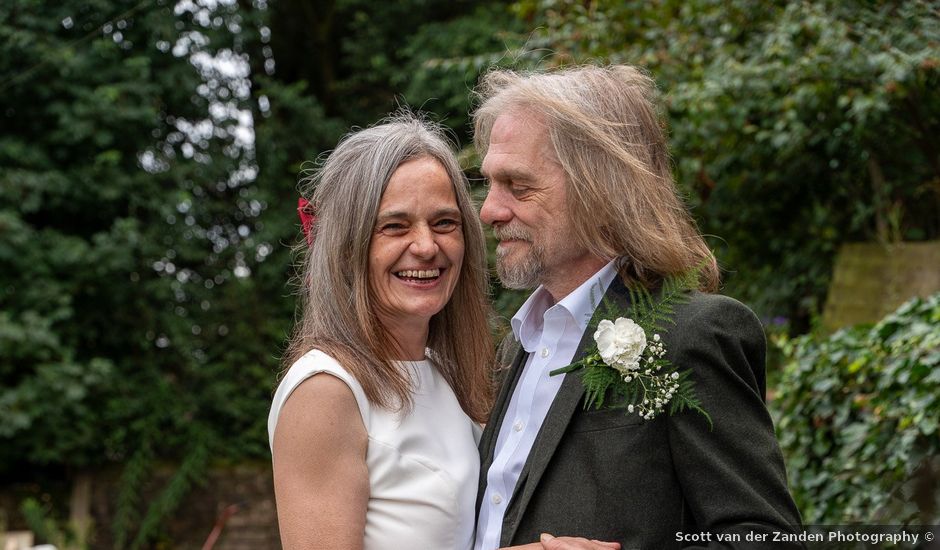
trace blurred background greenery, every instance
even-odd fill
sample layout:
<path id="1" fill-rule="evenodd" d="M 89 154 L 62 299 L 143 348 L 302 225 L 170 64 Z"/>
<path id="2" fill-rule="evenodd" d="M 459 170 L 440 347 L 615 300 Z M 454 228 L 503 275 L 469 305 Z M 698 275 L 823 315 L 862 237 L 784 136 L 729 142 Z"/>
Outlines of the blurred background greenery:
<path id="1" fill-rule="evenodd" d="M 771 401 L 798 501 L 807 523 L 937 521 L 938 337 L 938 299 L 914 303 L 874 328 L 863 326 L 829 336 L 814 330 L 827 295 L 837 251 L 844 242 L 935 241 L 940 229 L 940 6 L 932 1 L 584 0 L 403 0 L 391 3 L 366 0 L 6 0 L 0 7 L 0 485 L 15 494 L 1 519 L 13 527 L 26 521 L 42 532 L 43 517 L 66 517 L 68 495 L 89 471 L 120 471 L 120 491 L 113 496 L 111 525 L 97 525 L 95 539 L 115 548 L 173 545 L 165 526 L 213 465 L 269 460 L 265 422 L 281 353 L 294 318 L 292 247 L 301 239 L 295 210 L 299 173 L 352 127 L 367 126 L 402 104 L 425 110 L 452 129 L 477 192 L 481 190 L 468 122 L 472 89 L 480 73 L 493 65 L 529 69 L 585 62 L 624 62 L 646 66 L 660 86 L 678 182 L 725 270 L 723 292 L 750 304 L 764 321 L 771 336 Z M 512 315 L 521 297 L 494 284 L 492 297 L 503 320 Z M 139 496 L 159 463 L 172 472 L 149 500 Z M 70 537 L 46 526 L 47 537 L 65 541 Z"/>

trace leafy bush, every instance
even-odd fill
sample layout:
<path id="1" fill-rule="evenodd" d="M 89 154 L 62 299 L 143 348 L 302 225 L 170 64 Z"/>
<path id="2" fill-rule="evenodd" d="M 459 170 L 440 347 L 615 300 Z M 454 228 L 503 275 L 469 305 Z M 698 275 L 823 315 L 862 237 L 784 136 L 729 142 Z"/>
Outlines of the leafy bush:
<path id="1" fill-rule="evenodd" d="M 125 465 L 121 495 L 118 499 L 113 547 L 148 545 L 160 535 L 161 522 L 212 460 L 268 457 L 265 422 L 276 359 L 272 352 L 288 328 L 293 304 L 282 296 L 288 253 L 276 244 L 296 232 L 292 216 L 266 214 L 268 204 L 286 204 L 271 198 L 279 159 L 267 148 L 253 148 L 242 123 L 253 106 L 248 79 L 238 70 L 221 75 L 210 58 L 236 66 L 243 11 L 233 5 L 218 6 L 208 24 L 206 8 L 159 1 L 144 3 L 64 0 L 55 2 L 3 2 L 0 7 L 0 181 L 0 483 L 30 483 L 39 492 L 94 471 Z M 153 461 L 181 463 L 177 474 L 148 503 L 130 498 L 152 479 Z M 295 169 L 283 187 L 293 198 Z M 261 180 L 255 160 L 261 156 L 267 163 Z M 268 110 L 273 117 L 286 111 L 279 102 Z M 275 90 L 264 99 L 273 101 L 289 95 Z M 106 537 L 110 526 L 103 522 L 98 536 Z M 260 138 L 277 134 L 267 128 Z"/>
<path id="2" fill-rule="evenodd" d="M 519 0 L 515 10 L 541 28 L 535 33 L 548 52 L 541 64 L 593 62 L 627 62 L 647 67 L 662 91 L 677 180 L 687 194 L 704 233 L 717 236 L 710 240 L 727 272 L 725 292 L 746 302 L 764 318 L 786 316 L 794 329 L 803 332 L 823 302 L 835 253 L 843 242 L 872 241 L 884 242 L 932 240 L 940 237 L 937 184 L 940 173 L 937 136 L 940 132 L 940 57 L 940 19 L 936 15 L 936 2 L 906 0 L 899 2 L 845 2 L 830 0 L 773 3 L 750 0 L 693 0 L 654 2 L 635 0 L 602 0 L 586 3 L 563 0 Z"/>
<path id="3" fill-rule="evenodd" d="M 791 487 L 806 524 L 861 522 L 886 524 L 919 522 L 936 523 L 940 516 L 936 503 L 936 457 L 940 456 L 940 438 L 936 435 L 940 419 L 940 328 L 940 292 L 927 299 L 913 299 L 875 325 L 843 329 L 828 337 L 808 335 L 782 343 L 788 361 L 771 408 L 777 419 L 778 436 L 787 462 Z"/>

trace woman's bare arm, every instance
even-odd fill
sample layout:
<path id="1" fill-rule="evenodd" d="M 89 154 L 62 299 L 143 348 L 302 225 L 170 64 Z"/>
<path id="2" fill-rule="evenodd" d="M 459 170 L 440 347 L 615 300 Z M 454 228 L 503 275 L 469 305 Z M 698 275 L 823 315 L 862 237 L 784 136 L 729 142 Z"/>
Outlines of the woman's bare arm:
<path id="1" fill-rule="evenodd" d="M 370 491 L 367 466 L 365 461 L 368 438 L 355 398 L 346 384 L 330 374 L 318 374 L 302 382 L 292 393 L 281 410 L 274 436 L 273 451 L 273 467 L 277 510 L 281 539 L 284 550 L 345 548 L 358 550 L 363 547 L 366 509 Z"/>

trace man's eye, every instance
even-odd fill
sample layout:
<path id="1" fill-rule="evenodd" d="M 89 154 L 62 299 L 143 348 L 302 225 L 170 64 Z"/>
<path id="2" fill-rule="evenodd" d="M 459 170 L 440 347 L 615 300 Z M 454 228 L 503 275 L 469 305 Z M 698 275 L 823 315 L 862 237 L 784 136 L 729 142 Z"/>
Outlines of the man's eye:
<path id="1" fill-rule="evenodd" d="M 406 229 L 405 225 L 400 223 L 387 223 L 380 226 L 380 231 L 387 232 L 395 232 L 400 231 Z"/>
<path id="2" fill-rule="evenodd" d="M 526 182 L 525 182 L 512 179 L 507 182 L 507 186 L 511 193 L 515 193 L 528 191 L 529 187 Z"/>

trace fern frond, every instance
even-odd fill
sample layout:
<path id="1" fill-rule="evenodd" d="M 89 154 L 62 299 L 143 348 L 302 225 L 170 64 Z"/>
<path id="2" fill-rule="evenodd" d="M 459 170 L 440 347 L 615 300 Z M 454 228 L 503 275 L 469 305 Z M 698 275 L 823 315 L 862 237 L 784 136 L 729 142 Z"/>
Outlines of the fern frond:
<path id="1" fill-rule="evenodd" d="M 594 366 L 586 368 L 582 381 L 586 390 L 585 399 L 585 408 L 591 405 L 598 409 L 603 407 L 608 389 L 619 380 L 619 376 L 615 370 L 604 366 Z"/>
<path id="2" fill-rule="evenodd" d="M 679 386 L 669 406 L 669 414 L 673 415 L 688 409 L 699 413 L 704 416 L 709 426 L 709 431 L 713 430 L 713 424 L 712 420 L 708 414 L 702 407 L 700 402 L 696 396 L 694 390 L 694 383 L 690 378 L 691 370 L 686 370 L 679 373 L 678 382 Z"/>
<path id="3" fill-rule="evenodd" d="M 145 547 L 148 543 L 157 533 L 164 520 L 176 509 L 190 490 L 193 484 L 204 478 L 208 465 L 210 455 L 206 437 L 196 437 L 194 447 L 183 460 L 179 468 L 153 503 L 149 507 L 130 549 L 135 550 Z"/>
<path id="4" fill-rule="evenodd" d="M 112 526 L 112 531 L 114 538 L 114 548 L 119 549 L 125 548 L 133 528 L 140 518 L 140 495 L 144 485 L 150 476 L 155 460 L 151 438 L 151 434 L 156 434 L 155 430 L 144 430 L 145 439 L 128 461 L 125 466 L 120 479 L 120 490 L 118 494 L 115 514 Z"/>

